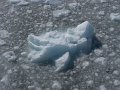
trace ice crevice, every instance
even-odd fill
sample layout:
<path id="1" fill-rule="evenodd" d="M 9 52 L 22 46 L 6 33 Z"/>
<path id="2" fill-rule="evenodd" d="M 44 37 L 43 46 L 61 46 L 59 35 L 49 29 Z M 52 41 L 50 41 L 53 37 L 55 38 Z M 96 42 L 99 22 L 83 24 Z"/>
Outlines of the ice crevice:
<path id="1" fill-rule="evenodd" d="M 48 64 L 52 64 L 56 66 L 56 70 L 54 71 L 65 71 L 69 69 L 73 68 L 74 64 L 73 62 L 77 56 L 79 56 L 81 54 L 88 54 L 95 48 L 101 46 L 101 44 L 95 36 L 94 31 L 94 27 L 87 21 L 86 21 L 81 24 L 80 24 L 75 28 L 69 28 L 65 31 L 51 31 L 44 33 L 39 36 L 34 36 L 36 35 L 30 34 L 28 37 L 28 41 L 29 51 L 28 58 L 31 62 L 36 63 Z"/>

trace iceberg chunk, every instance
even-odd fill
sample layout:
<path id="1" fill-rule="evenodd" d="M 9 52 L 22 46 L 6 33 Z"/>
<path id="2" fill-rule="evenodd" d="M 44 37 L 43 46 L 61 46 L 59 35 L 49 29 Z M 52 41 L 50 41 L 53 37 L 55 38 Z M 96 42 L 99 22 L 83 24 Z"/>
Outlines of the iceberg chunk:
<path id="1" fill-rule="evenodd" d="M 52 45 L 54 46 L 48 46 L 42 48 L 44 49 L 42 49 L 40 53 L 40 51 L 36 52 L 32 52 L 34 53 L 31 59 L 31 61 L 35 63 L 35 62 L 39 63 L 43 63 L 54 62 L 52 61 L 59 57 L 67 51 L 68 51 L 68 47 L 63 45 Z M 29 57 L 31 56 L 30 54 Z"/>
<path id="2" fill-rule="evenodd" d="M 78 36 L 83 37 L 89 39 L 91 39 L 92 38 L 94 33 L 94 29 L 92 25 L 87 21 L 84 22 L 76 27 L 75 30 L 74 30 L 77 35 Z"/>
<path id="3" fill-rule="evenodd" d="M 77 55 L 82 54 L 80 53 L 89 54 L 92 49 L 92 40 L 94 36 L 94 29 L 92 25 L 87 21 L 84 22 L 76 27 L 76 28 L 69 29 L 66 31 L 52 31 L 44 33 L 39 36 L 34 36 L 36 35 L 30 34 L 28 37 L 28 41 L 29 51 L 28 58 L 29 58 L 31 62 L 38 63 L 52 63 L 54 62 L 57 67 L 57 69 L 56 71 L 67 69 L 73 61 Z M 72 56 L 72 60 L 71 58 Z"/>
<path id="4" fill-rule="evenodd" d="M 111 13 L 110 16 L 111 20 L 114 21 L 120 21 L 120 14 L 118 13 Z"/>
<path id="5" fill-rule="evenodd" d="M 62 10 L 57 10 L 53 11 L 53 16 L 56 17 L 65 16 L 69 16 L 67 15 L 71 12 L 70 11 L 65 9 L 60 9 Z"/>
<path id="6" fill-rule="evenodd" d="M 29 3 L 29 2 L 22 0 L 22 1 L 17 4 L 17 5 L 24 6 L 28 5 Z"/>

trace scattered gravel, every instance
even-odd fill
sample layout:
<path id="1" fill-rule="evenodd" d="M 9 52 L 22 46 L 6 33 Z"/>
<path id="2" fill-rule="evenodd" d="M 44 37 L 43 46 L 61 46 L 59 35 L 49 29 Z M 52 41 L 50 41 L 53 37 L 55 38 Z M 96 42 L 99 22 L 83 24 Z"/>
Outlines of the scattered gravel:
<path id="1" fill-rule="evenodd" d="M 0 40 L 6 41 L 0 45 L 0 90 L 29 90 L 35 88 L 32 90 L 53 90 L 53 88 L 57 88 L 57 90 L 61 89 L 62 90 L 120 90 L 120 69 L 119 71 L 120 65 L 120 27 L 119 23 L 120 5 L 120 0 L 78 0 L 75 3 L 74 0 L 64 0 L 67 2 L 58 4 L 57 5 L 53 4 L 37 2 L 33 3 L 32 0 L 26 0 L 27 3 L 24 5 L 18 5 L 19 2 L 15 0 L 12 2 L 11 3 L 6 0 L 1 0 L 0 3 Z M 32 34 L 39 35 L 47 31 L 58 29 L 63 30 L 63 28 L 67 28 L 75 26 L 87 20 L 92 23 L 95 29 L 96 37 L 102 42 L 102 48 L 96 49 L 88 55 L 78 58 L 79 60 L 74 63 L 76 67 L 64 73 L 60 73 L 54 72 L 56 68 L 50 65 L 46 66 L 47 65 L 39 65 L 33 64 L 28 61 L 26 57 L 28 50 L 27 38 L 29 34 L 34 33 Z M 57 17 L 53 15 L 53 11 L 65 10 L 65 12 L 60 13 Z M 8 62 L 12 60 L 16 62 Z M 10 0 L 8 1 L 12 1 L 14 0 Z"/>

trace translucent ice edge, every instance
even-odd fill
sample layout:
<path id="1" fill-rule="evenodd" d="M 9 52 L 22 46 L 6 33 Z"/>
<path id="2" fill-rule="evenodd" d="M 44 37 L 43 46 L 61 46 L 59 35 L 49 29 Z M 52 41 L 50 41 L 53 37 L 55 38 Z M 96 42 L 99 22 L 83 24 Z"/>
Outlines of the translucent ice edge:
<path id="1" fill-rule="evenodd" d="M 39 36 L 34 36 L 36 35 L 31 34 L 28 36 L 28 40 L 29 52 L 28 57 L 31 62 L 38 63 L 52 63 L 56 61 L 58 59 L 63 56 L 66 56 L 63 54 L 70 53 L 66 55 L 69 55 L 70 57 L 74 57 L 79 54 L 84 53 L 89 53 L 91 51 L 92 45 L 92 41 L 94 34 L 94 29 L 92 25 L 87 21 L 84 22 L 73 29 L 69 29 L 63 32 L 61 31 L 53 31 L 47 32 Z M 69 60 L 70 59 L 66 58 L 67 60 L 61 60 L 64 67 L 66 61 L 67 62 L 68 59 L 70 63 L 70 61 L 73 59 Z M 57 64 L 57 66 L 60 66 L 58 63 Z M 60 63 L 60 60 L 59 61 Z"/>

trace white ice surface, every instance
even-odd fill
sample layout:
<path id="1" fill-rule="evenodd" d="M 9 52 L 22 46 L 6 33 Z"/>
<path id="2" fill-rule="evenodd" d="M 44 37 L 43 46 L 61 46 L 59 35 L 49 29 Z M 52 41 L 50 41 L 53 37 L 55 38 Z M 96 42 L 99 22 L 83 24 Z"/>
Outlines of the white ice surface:
<path id="1" fill-rule="evenodd" d="M 34 36 L 36 35 L 30 34 L 28 37 L 28 45 L 30 49 L 29 48 L 30 54 L 29 52 L 28 57 L 32 62 L 41 63 L 46 62 L 50 62 L 51 59 L 51 62 L 54 61 L 62 56 L 64 57 L 64 54 L 67 52 L 69 52 L 70 57 L 71 55 L 74 56 L 79 53 L 87 53 L 91 51 L 92 40 L 94 32 L 92 25 L 87 21 L 86 21 L 84 22 L 76 27 L 76 28 L 69 29 L 66 31 L 52 31 L 44 33 L 39 36 Z M 64 62 L 63 66 L 67 60 L 68 57 L 65 54 L 66 58 L 63 60 Z"/>
<path id="2" fill-rule="evenodd" d="M 110 16 L 111 20 L 116 21 L 120 21 L 120 14 L 118 13 L 111 13 Z"/>
<path id="3" fill-rule="evenodd" d="M 10 33 L 8 31 L 4 30 L 0 30 L 0 38 L 5 38 L 9 37 Z"/>
<path id="4" fill-rule="evenodd" d="M 60 9 L 62 10 L 55 10 L 53 11 L 53 15 L 54 17 L 67 16 L 70 12 L 71 11 L 64 9 Z"/>

